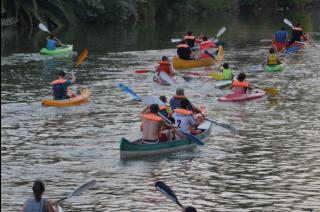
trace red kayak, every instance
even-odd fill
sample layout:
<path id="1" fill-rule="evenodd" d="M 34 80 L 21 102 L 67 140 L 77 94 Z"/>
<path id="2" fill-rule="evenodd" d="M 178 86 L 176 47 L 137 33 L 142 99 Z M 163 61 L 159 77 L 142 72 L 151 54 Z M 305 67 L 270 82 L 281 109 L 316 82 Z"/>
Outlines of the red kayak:
<path id="1" fill-rule="evenodd" d="M 217 99 L 220 101 L 225 102 L 238 102 L 250 100 L 260 98 L 264 96 L 265 95 L 265 91 L 260 89 L 255 89 L 248 93 L 243 94 L 237 93 L 233 93 L 235 92 L 226 95 Z"/>

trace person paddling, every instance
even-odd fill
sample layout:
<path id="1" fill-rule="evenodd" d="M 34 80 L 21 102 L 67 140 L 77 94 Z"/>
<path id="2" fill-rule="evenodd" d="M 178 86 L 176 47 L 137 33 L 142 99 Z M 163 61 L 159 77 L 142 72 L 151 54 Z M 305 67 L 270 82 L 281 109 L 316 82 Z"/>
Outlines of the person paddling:
<path id="1" fill-rule="evenodd" d="M 170 105 L 173 110 L 177 108 L 181 108 L 181 102 L 183 99 L 187 99 L 187 98 L 184 93 L 184 89 L 180 88 L 179 87 L 176 91 L 176 95 L 173 96 L 170 100 Z M 188 110 L 192 110 L 193 112 L 200 113 L 201 111 L 200 109 L 192 105 L 190 101 L 188 102 L 190 103 L 187 108 Z"/>
<path id="2" fill-rule="evenodd" d="M 186 36 L 185 35 L 183 39 L 186 40 L 186 44 L 191 48 L 194 47 L 196 40 L 196 38 L 193 34 L 193 32 L 189 31 Z"/>
<path id="3" fill-rule="evenodd" d="M 63 46 L 65 45 L 58 40 L 56 38 L 53 34 L 50 34 L 47 38 L 47 43 L 46 48 L 49 50 L 55 50 L 57 46 L 57 45 L 62 46 Z"/>
<path id="4" fill-rule="evenodd" d="M 177 55 L 178 55 L 180 59 L 187 60 L 191 60 L 194 59 L 190 56 L 192 56 L 192 52 L 190 48 L 187 44 L 186 40 L 182 40 L 181 42 L 182 43 L 177 46 Z"/>
<path id="5" fill-rule="evenodd" d="M 229 68 L 229 64 L 228 63 L 224 63 L 222 67 L 222 80 L 232 80 L 233 78 L 233 74 L 232 69 Z"/>
<path id="6" fill-rule="evenodd" d="M 32 188 L 34 196 L 33 198 L 29 198 L 24 202 L 22 212 L 55 212 L 54 205 L 52 202 L 47 199 L 42 197 L 43 193 L 44 193 L 45 189 L 44 183 L 40 180 L 35 180 Z"/>
<path id="7" fill-rule="evenodd" d="M 288 33 L 283 26 L 282 28 L 281 26 L 280 30 L 276 31 L 274 35 L 273 36 L 273 44 L 276 48 L 277 51 L 285 50 L 286 44 L 287 46 L 288 38 Z"/>
<path id="8" fill-rule="evenodd" d="M 200 45 L 199 49 L 201 53 L 201 57 L 204 58 L 212 57 L 206 53 L 205 52 L 205 51 L 212 52 L 212 49 L 213 51 L 215 47 L 216 49 L 216 45 L 211 41 L 210 42 L 206 36 L 203 36 L 202 40 L 203 40 L 200 44 Z"/>
<path id="9" fill-rule="evenodd" d="M 172 68 L 172 67 L 167 56 L 163 56 L 161 61 L 159 62 L 159 66 L 156 68 L 157 78 L 160 83 L 161 84 L 165 84 L 166 82 L 158 75 L 162 72 L 166 73 L 166 74 L 173 79 L 176 74 Z"/>
<path id="10" fill-rule="evenodd" d="M 72 71 L 72 76 L 71 80 L 65 79 L 66 73 L 63 71 L 61 71 L 58 75 L 58 79 L 51 82 L 53 93 L 53 99 L 56 100 L 61 100 L 70 98 L 75 96 L 75 94 L 69 94 L 69 86 L 73 83 L 74 83 L 76 79 Z"/>
<path id="11" fill-rule="evenodd" d="M 159 99 L 165 104 L 160 106 L 159 107 L 160 111 L 159 112 L 164 116 L 169 119 L 172 118 L 172 114 L 173 112 L 169 104 L 168 104 L 166 96 L 160 96 Z"/>
<path id="12" fill-rule="evenodd" d="M 300 23 L 297 23 L 292 29 L 292 33 L 290 43 L 289 41 L 288 46 L 295 42 L 300 42 L 306 39 L 303 33 L 303 30 Z"/>
<path id="13" fill-rule="evenodd" d="M 252 88 L 249 83 L 249 82 L 245 81 L 246 77 L 245 73 L 241 72 L 238 76 L 237 79 L 233 80 L 232 83 L 232 88 L 233 92 L 237 93 L 242 94 L 246 93 L 248 89 L 251 90 L 252 90 Z"/>
<path id="14" fill-rule="evenodd" d="M 140 117 L 141 115 L 142 127 L 141 125 L 142 131 L 142 143 L 145 144 L 155 144 L 161 142 L 170 140 L 173 136 L 172 134 L 176 134 L 180 137 L 184 137 L 184 135 L 179 131 L 175 129 L 173 125 L 170 125 L 165 122 L 158 114 L 159 110 L 159 105 L 157 104 L 152 104 L 152 105 L 145 107 L 142 111 Z M 164 129 L 169 129 L 168 131 L 164 131 Z"/>
<path id="15" fill-rule="evenodd" d="M 281 62 L 279 58 L 277 56 L 275 52 L 274 48 L 270 48 L 269 50 L 269 54 L 266 62 L 267 65 L 276 65 L 281 64 Z"/>

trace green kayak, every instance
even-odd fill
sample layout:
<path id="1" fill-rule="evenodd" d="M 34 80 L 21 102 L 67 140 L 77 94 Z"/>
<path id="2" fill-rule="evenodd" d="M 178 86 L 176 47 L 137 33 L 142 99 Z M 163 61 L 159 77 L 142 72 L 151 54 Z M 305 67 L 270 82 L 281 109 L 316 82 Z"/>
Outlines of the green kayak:
<path id="1" fill-rule="evenodd" d="M 284 64 L 278 64 L 276 65 L 268 65 L 264 67 L 264 70 L 267 72 L 276 73 L 280 72 L 284 70 Z"/>
<path id="2" fill-rule="evenodd" d="M 197 145 L 187 138 L 183 138 L 179 140 L 165 142 L 153 144 L 142 144 L 140 139 L 131 142 L 124 138 L 122 138 L 120 144 L 120 158 L 123 159 L 143 157 L 158 155 L 184 150 L 191 149 L 197 146 Z M 197 129 L 202 130 L 201 134 L 196 135 L 196 137 L 204 141 L 208 139 L 211 133 L 212 129 L 212 122 L 205 121 L 199 125 Z"/>
<path id="3" fill-rule="evenodd" d="M 57 55 L 62 55 L 67 54 L 71 52 L 72 52 L 73 48 L 73 45 L 66 45 L 65 47 L 61 47 L 57 48 L 54 50 L 49 50 L 46 48 L 41 49 L 39 53 L 43 55 L 48 55 L 52 56 Z"/>

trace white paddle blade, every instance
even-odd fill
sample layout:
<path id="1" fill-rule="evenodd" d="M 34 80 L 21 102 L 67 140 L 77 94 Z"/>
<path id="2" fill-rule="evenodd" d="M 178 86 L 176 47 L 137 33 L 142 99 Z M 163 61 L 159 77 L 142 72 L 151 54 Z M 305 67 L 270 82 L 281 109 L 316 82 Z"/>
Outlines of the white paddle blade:
<path id="1" fill-rule="evenodd" d="M 46 25 L 45 27 L 45 25 L 41 23 L 38 25 L 41 30 L 49 33 L 50 35 L 51 33 L 48 29 Z"/>
<path id="2" fill-rule="evenodd" d="M 161 73 L 159 75 L 162 79 L 163 80 L 170 85 L 173 85 L 174 83 L 174 82 L 170 77 L 169 75 L 163 72 L 159 72 Z"/>
<path id="3" fill-rule="evenodd" d="M 226 27 L 224 26 L 222 27 L 221 27 L 216 36 L 216 38 L 220 37 L 226 30 Z"/>
<path id="4" fill-rule="evenodd" d="M 70 198 L 70 197 L 78 195 L 85 190 L 92 188 L 95 184 L 96 182 L 97 181 L 93 179 L 83 184 L 76 188 L 73 192 L 69 194 L 68 198 Z"/>
<path id="5" fill-rule="evenodd" d="M 164 105 L 164 103 L 158 98 L 154 96 L 146 96 L 142 97 L 142 100 L 145 105 L 149 105 L 153 104 Z"/>
<path id="6" fill-rule="evenodd" d="M 181 42 L 182 40 L 183 39 L 179 39 L 171 38 L 171 42 L 174 43 Z"/>
<path id="7" fill-rule="evenodd" d="M 286 18 L 284 18 L 283 22 L 284 20 L 284 24 L 285 23 L 292 28 L 294 27 L 291 21 Z"/>

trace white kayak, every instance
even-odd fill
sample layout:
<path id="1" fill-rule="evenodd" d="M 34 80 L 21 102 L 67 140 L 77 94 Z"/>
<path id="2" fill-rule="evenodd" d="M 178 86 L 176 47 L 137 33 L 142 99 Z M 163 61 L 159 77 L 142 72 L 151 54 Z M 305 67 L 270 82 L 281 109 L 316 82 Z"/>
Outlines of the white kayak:
<path id="1" fill-rule="evenodd" d="M 230 80 L 219 80 L 221 81 L 217 81 L 215 84 L 215 88 L 222 89 L 227 87 L 231 85 L 232 81 Z"/>

